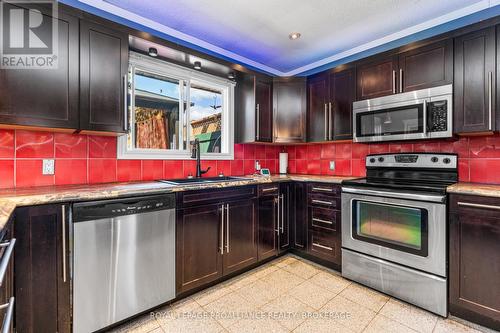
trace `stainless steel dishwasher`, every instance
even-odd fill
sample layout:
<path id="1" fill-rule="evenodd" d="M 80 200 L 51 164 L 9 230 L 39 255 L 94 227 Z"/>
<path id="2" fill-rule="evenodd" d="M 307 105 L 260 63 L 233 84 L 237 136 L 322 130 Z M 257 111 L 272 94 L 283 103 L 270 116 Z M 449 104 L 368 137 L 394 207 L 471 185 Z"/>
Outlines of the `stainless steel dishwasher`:
<path id="1" fill-rule="evenodd" d="M 175 298 L 175 194 L 80 203 L 73 205 L 73 333 L 87 333 L 101 329 Z"/>

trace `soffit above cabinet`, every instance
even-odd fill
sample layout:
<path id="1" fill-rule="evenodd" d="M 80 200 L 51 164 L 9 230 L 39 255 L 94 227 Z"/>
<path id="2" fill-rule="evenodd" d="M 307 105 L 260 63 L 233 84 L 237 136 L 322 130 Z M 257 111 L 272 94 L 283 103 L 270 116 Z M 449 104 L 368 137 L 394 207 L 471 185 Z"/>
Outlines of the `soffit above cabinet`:
<path id="1" fill-rule="evenodd" d="M 138 28 L 142 26 L 161 37 L 185 43 L 209 51 L 227 59 L 279 76 L 289 76 L 302 73 L 389 43 L 393 43 L 403 38 L 435 28 L 434 35 L 474 22 L 459 19 L 472 14 L 500 8 L 498 0 L 466 0 L 446 1 L 424 0 L 364 0 L 354 1 L 332 0 L 319 0 L 312 2 L 295 0 L 257 1 L 205 0 L 63 0 L 62 2 L 89 10 L 93 9 L 100 14 Z M 287 38 L 291 32 L 300 32 L 302 37 L 294 41 Z"/>

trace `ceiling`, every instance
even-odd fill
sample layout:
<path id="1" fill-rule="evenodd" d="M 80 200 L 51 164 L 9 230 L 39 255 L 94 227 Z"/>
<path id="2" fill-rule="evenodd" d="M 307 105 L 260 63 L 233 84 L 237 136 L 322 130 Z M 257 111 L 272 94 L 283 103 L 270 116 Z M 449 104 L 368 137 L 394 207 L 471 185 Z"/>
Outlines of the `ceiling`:
<path id="1" fill-rule="evenodd" d="M 245 1 L 223 0 L 78 0 L 83 3 L 147 27 L 162 34 L 190 43 L 224 57 L 279 76 L 295 75 L 355 54 L 498 5 L 499 0 L 318 0 L 309 1 L 289 0 L 259 0 Z M 303 36 L 297 40 L 289 40 L 288 35 L 292 32 L 300 32 Z"/>

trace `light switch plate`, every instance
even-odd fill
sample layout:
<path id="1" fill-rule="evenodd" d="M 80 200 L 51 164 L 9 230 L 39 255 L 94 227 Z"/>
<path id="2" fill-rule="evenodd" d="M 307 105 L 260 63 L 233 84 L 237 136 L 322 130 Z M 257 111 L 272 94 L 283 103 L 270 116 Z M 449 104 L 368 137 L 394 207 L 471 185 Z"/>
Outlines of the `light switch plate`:
<path id="1" fill-rule="evenodd" d="M 329 164 L 329 169 L 330 171 L 334 171 L 335 169 L 335 161 L 330 161 Z"/>
<path id="2" fill-rule="evenodd" d="M 44 175 L 54 175 L 55 163 L 53 159 L 45 159 L 43 160 L 42 173 Z"/>

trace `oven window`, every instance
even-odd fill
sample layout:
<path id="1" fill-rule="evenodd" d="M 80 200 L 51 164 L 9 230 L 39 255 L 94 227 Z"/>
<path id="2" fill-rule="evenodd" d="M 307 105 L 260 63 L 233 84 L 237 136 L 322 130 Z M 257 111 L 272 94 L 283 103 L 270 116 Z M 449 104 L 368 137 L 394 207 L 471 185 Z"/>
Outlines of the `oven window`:
<path id="1" fill-rule="evenodd" d="M 373 111 L 357 114 L 357 131 L 356 135 L 359 137 L 395 135 L 419 133 L 423 133 L 423 104 L 416 104 L 416 105 L 387 109 L 379 111 Z"/>
<path id="2" fill-rule="evenodd" d="M 427 210 L 419 208 L 377 203 L 368 201 L 353 200 L 353 226 L 352 230 L 353 238 L 363 241 L 423 256 L 427 256 L 427 241 L 428 237 L 427 233 L 428 227 Z"/>

